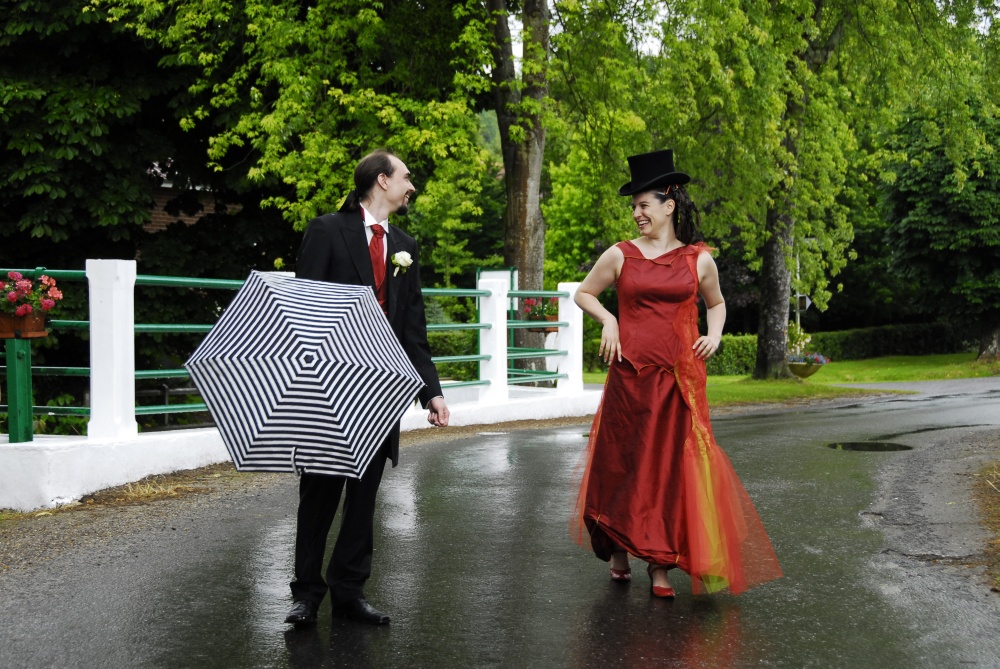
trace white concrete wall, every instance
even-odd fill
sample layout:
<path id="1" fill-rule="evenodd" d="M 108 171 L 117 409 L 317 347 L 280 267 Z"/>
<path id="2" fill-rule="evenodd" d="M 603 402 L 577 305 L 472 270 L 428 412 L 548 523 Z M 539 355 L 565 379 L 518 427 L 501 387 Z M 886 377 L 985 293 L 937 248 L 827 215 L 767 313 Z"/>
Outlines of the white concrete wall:
<path id="1" fill-rule="evenodd" d="M 451 415 L 450 426 L 485 425 L 502 422 L 534 419 L 538 420 L 563 417 L 591 415 L 596 412 L 601 396 L 601 390 L 583 390 L 574 396 L 562 395 L 552 389 L 519 388 L 511 390 L 512 397 L 503 402 L 492 403 L 483 401 L 469 404 L 448 405 Z M 427 420 L 427 411 L 417 406 L 405 413 L 400 423 L 403 431 L 427 428 L 431 427 Z"/>
<path id="2" fill-rule="evenodd" d="M 34 442 L 6 444 L 6 435 L 0 436 L 0 507 L 21 511 L 58 506 L 95 491 L 139 480 L 147 476 L 200 467 L 228 460 L 228 455 L 217 428 L 196 429 L 140 434 L 130 439 L 106 440 L 78 437 L 36 436 Z"/>

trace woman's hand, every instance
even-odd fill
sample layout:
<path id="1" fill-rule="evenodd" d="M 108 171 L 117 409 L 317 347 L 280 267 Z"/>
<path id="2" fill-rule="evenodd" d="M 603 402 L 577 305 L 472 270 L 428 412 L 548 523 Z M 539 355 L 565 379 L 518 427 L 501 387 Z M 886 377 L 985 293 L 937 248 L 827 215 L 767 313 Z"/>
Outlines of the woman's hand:
<path id="1" fill-rule="evenodd" d="M 707 336 L 700 336 L 693 346 L 696 357 L 702 360 L 706 360 L 712 356 L 718 349 L 720 344 L 720 339 Z"/>
<path id="2" fill-rule="evenodd" d="M 617 319 L 610 315 L 604 322 L 600 347 L 598 353 L 600 358 L 604 359 L 606 363 L 610 362 L 613 357 L 617 357 L 619 363 L 622 359 L 619 329 Z"/>

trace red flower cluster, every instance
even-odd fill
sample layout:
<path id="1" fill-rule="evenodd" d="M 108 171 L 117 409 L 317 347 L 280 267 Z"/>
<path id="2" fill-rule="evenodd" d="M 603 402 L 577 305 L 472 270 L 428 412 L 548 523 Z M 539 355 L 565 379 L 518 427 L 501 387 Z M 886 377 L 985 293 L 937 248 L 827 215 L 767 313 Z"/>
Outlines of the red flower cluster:
<path id="1" fill-rule="evenodd" d="M 558 311 L 558 298 L 552 297 L 547 300 L 540 298 L 525 298 L 522 302 L 524 312 L 529 320 L 536 319 L 542 319 L 548 315 L 557 315 Z"/>
<path id="2" fill-rule="evenodd" d="M 63 294 L 56 286 L 56 281 L 47 275 L 43 275 L 39 278 L 37 286 L 32 280 L 26 278 L 19 272 L 12 271 L 7 274 L 7 279 L 3 284 L 2 292 L 5 296 L 6 300 L 0 300 L 0 310 L 19 317 L 28 315 L 37 308 L 47 312 L 53 308 L 58 300 L 63 299 Z"/>

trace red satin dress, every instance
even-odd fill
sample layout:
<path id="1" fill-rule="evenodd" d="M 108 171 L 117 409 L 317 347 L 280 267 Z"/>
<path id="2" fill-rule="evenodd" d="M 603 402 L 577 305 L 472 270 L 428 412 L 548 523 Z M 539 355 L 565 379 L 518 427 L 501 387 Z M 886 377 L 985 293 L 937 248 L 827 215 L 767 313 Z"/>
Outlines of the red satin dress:
<path id="1" fill-rule="evenodd" d="M 618 547 L 647 562 L 681 568 L 691 576 L 694 594 L 728 589 L 732 595 L 782 575 L 776 556 L 754 506 L 727 457 L 713 438 L 706 396 L 706 368 L 691 349 L 698 337 L 698 255 L 711 250 L 703 244 L 686 245 L 653 259 L 646 259 L 629 240 L 618 245 L 626 257 L 617 284 L 622 361 L 611 362 L 602 402 L 592 426 L 572 528 L 576 543 L 589 544 L 597 556 L 606 561 Z"/>

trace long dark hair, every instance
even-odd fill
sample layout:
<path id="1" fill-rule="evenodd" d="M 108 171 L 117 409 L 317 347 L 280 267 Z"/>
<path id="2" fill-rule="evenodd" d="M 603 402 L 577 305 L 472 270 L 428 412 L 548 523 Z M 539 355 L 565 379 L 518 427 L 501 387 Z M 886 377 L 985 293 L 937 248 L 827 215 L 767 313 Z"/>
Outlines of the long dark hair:
<path id="1" fill-rule="evenodd" d="M 675 200 L 674 222 L 675 236 L 685 244 L 692 244 L 703 240 L 700 230 L 700 211 L 691 198 L 684 187 L 680 185 L 673 184 L 668 186 L 665 192 L 655 191 L 653 193 L 660 203 L 664 203 L 669 199 Z"/>
<path id="2" fill-rule="evenodd" d="M 395 167 L 390 159 L 394 154 L 386 149 L 379 149 L 370 153 L 360 160 L 354 171 L 354 179 L 355 189 L 350 192 L 340 210 L 350 212 L 359 211 L 362 201 L 368 196 L 376 184 L 379 175 L 384 174 L 391 177 L 394 173 Z"/>

